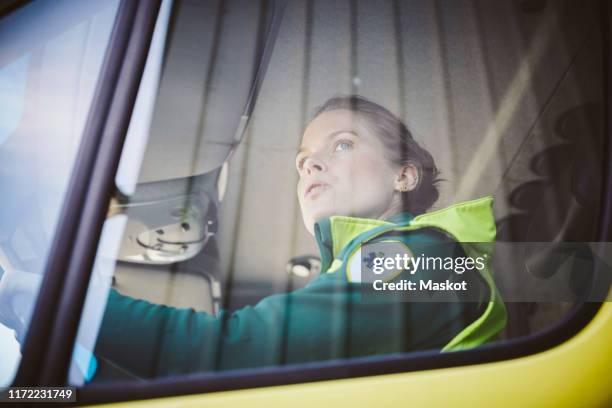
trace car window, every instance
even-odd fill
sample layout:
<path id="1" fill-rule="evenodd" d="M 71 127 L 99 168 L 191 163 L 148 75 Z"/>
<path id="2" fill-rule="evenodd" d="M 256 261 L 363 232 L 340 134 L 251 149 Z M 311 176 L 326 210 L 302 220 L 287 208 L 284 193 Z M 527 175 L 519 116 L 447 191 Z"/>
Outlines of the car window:
<path id="1" fill-rule="evenodd" d="M 3 198 L 0 207 L 0 267 L 4 270 L 0 282 L 0 385 L 10 384 L 21 356 L 18 340 L 23 341 L 56 227 L 97 80 L 117 8 L 117 1 L 101 3 L 90 1 L 42 1 L 25 4 L 0 18 L 0 163 L 0 184 Z"/>
<path id="2" fill-rule="evenodd" d="M 25 93 L 26 77 L 27 67 L 29 63 L 29 56 L 25 55 L 17 60 L 3 67 L 0 73 L 0 78 L 2 78 L 3 99 L 2 104 L 2 128 L 0 136 L 0 143 L 6 141 L 10 135 L 16 128 L 22 116 L 23 110 L 23 102 Z"/>
<path id="3" fill-rule="evenodd" d="M 566 3 L 504 1 L 500 3 L 373 2 L 339 1 L 288 2 L 280 15 L 276 3 L 196 1 L 163 2 L 116 181 L 116 189 L 101 238 L 71 368 L 70 383 L 139 380 L 195 373 L 276 367 L 300 363 L 362 361 L 417 352 L 446 353 L 538 334 L 558 324 L 585 300 L 605 300 L 609 280 L 595 280 L 594 265 L 610 265 L 609 247 L 596 243 L 601 189 L 604 136 L 601 28 L 598 2 Z M 432 277 L 420 289 L 429 297 L 404 296 L 418 261 L 426 265 L 421 269 Z M 412 269 L 390 266 L 380 273 L 373 268 L 409 256 Z M 451 298 L 430 294 L 450 288 Z M 593 284 L 601 289 L 596 299 L 588 292 Z M 464 293 L 457 292 L 464 283 L 471 288 Z"/>

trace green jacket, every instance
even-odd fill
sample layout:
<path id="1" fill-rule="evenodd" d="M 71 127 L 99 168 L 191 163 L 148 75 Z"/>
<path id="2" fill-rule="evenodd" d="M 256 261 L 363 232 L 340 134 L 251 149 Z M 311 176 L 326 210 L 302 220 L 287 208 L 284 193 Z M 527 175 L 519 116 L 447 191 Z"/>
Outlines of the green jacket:
<path id="1" fill-rule="evenodd" d="M 180 309 L 133 299 L 111 290 L 95 352 L 101 362 L 108 362 L 131 375 L 144 378 L 192 372 L 268 366 L 377 355 L 430 349 L 451 350 L 473 347 L 489 339 L 505 326 L 505 311 L 487 270 L 481 276 L 464 274 L 461 279 L 474 279 L 472 287 L 480 291 L 481 302 L 401 302 L 392 294 L 383 294 L 378 302 L 362 302 L 359 282 L 352 281 L 347 270 L 348 260 L 363 243 L 374 240 L 396 240 L 405 244 L 414 252 L 445 256 L 446 249 L 432 249 L 432 245 L 450 237 L 459 242 L 463 237 L 494 240 L 495 226 L 491 238 L 491 199 L 487 198 L 454 206 L 449 209 L 414 217 L 404 213 L 387 221 L 334 217 L 317 222 L 315 235 L 320 251 L 323 273 L 303 288 L 290 293 L 268 296 L 255 305 L 232 312 L 223 311 L 217 316 L 188 309 Z M 432 272 L 437 279 L 459 280 L 460 275 L 442 270 Z M 487 234 L 472 232 L 479 229 L 487 230 Z"/>

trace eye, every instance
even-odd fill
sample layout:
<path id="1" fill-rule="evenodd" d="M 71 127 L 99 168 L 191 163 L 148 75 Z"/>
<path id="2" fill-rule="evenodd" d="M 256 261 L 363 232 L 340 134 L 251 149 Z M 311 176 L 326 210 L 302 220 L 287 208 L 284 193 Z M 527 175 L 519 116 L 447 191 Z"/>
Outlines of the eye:
<path id="1" fill-rule="evenodd" d="M 353 146 L 353 143 L 349 141 L 343 140 L 341 141 L 340 141 L 335 145 L 334 152 L 342 151 L 346 151 L 350 150 Z"/>

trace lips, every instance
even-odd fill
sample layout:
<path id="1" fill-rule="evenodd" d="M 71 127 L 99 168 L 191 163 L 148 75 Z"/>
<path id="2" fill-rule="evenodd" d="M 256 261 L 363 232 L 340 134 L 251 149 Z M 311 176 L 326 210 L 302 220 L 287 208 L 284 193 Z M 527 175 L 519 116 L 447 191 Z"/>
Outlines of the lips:
<path id="1" fill-rule="evenodd" d="M 316 181 L 310 184 L 309 184 L 305 191 L 304 196 L 305 198 L 313 194 L 324 191 L 330 187 L 327 183 L 319 181 Z"/>

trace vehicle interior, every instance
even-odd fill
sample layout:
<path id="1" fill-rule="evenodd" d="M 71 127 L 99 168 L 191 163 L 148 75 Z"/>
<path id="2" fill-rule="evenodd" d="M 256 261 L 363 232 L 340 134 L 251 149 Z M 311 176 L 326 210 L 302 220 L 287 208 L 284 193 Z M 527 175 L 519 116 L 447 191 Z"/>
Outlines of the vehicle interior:
<path id="1" fill-rule="evenodd" d="M 434 209 L 462 200 L 494 194 L 499 242 L 593 242 L 601 176 L 600 156 L 603 132 L 600 37 L 595 3 L 508 1 L 492 6 L 482 2 L 472 7 L 452 3 L 440 9 L 429 2 L 388 2 L 374 6 L 367 2 L 331 2 L 289 3 L 284 11 L 261 85 L 255 78 L 264 48 L 262 39 L 270 26 L 273 12 L 262 3 L 178 1 L 173 6 L 156 101 L 146 148 L 134 194 L 118 194 L 112 210 L 129 215 L 115 274 L 115 286 L 130 295 L 165 304 L 214 312 L 220 307 L 231 310 L 256 302 L 267 295 L 304 286 L 314 275 L 315 262 L 301 261 L 317 255 L 315 244 L 303 226 L 294 190 L 298 178 L 292 166 L 302 132 L 316 106 L 335 94 L 358 93 L 383 104 L 403 118 L 426 148 L 432 151 L 442 173 L 441 196 Z M 521 336 L 549 326 L 563 317 L 573 303 L 542 304 L 524 303 L 509 304 L 510 320 L 505 336 Z M 520 268 L 512 275 L 500 273 L 498 278 L 519 281 L 528 268 Z M 260 87 L 254 107 L 246 102 L 255 83 Z M 242 105 L 253 110 L 245 126 Z"/>

